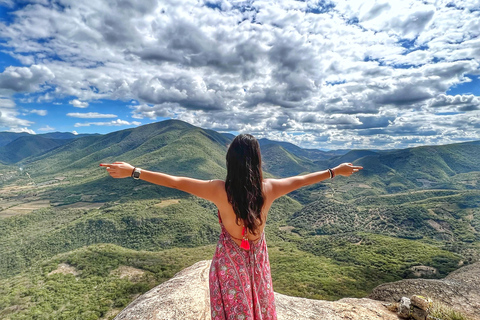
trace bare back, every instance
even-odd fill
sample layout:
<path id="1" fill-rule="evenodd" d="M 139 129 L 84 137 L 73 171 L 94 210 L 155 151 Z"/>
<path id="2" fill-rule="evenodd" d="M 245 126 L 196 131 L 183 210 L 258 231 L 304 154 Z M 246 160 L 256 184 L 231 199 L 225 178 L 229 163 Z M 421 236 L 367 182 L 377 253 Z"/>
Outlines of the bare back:
<path id="1" fill-rule="evenodd" d="M 236 216 L 232 206 L 228 201 L 227 194 L 225 190 L 225 182 L 217 179 L 218 183 L 218 197 L 213 201 L 218 208 L 222 222 L 226 230 L 232 237 L 235 242 L 240 245 L 242 236 L 242 231 L 243 225 L 239 220 L 240 226 L 236 222 Z M 257 230 L 256 236 L 250 233 L 248 235 L 248 239 L 254 241 L 259 239 L 264 230 L 269 210 L 272 204 L 275 199 L 271 193 L 271 187 L 267 179 L 263 181 L 262 186 L 265 197 L 264 205 L 262 211 L 262 223 Z"/>

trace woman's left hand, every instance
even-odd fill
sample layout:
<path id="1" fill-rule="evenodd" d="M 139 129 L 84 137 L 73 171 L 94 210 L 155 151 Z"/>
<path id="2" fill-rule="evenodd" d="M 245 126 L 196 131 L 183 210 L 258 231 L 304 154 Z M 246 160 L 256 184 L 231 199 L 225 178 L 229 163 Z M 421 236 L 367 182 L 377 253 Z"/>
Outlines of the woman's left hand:
<path id="1" fill-rule="evenodd" d="M 123 162 L 116 162 L 109 164 L 105 164 L 101 163 L 100 166 L 105 167 L 110 176 L 114 178 L 122 178 L 131 177 L 132 174 L 135 167 L 127 163 Z"/>

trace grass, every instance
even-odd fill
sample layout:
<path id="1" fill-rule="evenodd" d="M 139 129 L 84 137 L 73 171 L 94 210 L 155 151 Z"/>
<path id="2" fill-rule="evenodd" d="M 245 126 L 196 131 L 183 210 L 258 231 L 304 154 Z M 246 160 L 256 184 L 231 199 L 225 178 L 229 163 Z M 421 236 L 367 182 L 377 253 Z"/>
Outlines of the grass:
<path id="1" fill-rule="evenodd" d="M 473 320 L 472 318 L 466 315 L 459 311 L 453 309 L 437 301 L 433 301 L 433 304 L 429 313 L 427 320 Z M 393 303 L 388 306 L 389 310 L 393 312 L 398 312 L 399 303 Z"/>
<path id="2" fill-rule="evenodd" d="M 433 320 L 433 319 L 452 320 L 474 320 L 470 317 L 465 315 L 461 312 L 457 310 L 455 310 L 441 303 L 434 301 L 432 309 L 430 313 L 429 318 Z"/>

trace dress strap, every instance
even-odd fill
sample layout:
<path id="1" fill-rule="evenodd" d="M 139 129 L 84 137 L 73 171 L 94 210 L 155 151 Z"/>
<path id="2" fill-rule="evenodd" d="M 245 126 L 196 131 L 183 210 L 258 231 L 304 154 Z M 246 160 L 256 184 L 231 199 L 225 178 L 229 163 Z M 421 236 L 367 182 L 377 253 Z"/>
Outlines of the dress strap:
<path id="1" fill-rule="evenodd" d="M 243 238 L 241 244 L 241 248 L 245 249 L 246 250 L 250 250 L 250 245 L 247 236 L 247 231 L 245 226 L 243 226 L 242 233 Z"/>
<path id="2" fill-rule="evenodd" d="M 246 250 L 250 250 L 250 244 L 249 242 L 247 228 L 244 226 L 243 225 L 242 232 L 242 238 L 237 238 L 233 236 L 225 230 L 226 233 L 233 239 L 241 241 L 241 248 Z M 217 211 L 217 215 L 220 223 L 222 227 L 223 230 L 224 228 L 223 223 L 218 209 Z M 257 238 L 259 239 L 252 240 L 254 243 L 258 241 L 261 237 Z"/>

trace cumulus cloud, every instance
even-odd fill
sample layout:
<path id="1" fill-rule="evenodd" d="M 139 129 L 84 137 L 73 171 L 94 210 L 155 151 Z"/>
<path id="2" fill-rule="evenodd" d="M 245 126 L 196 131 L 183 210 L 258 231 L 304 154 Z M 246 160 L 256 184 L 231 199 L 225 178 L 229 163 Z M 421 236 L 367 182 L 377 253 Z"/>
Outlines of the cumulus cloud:
<path id="1" fill-rule="evenodd" d="M 45 116 L 49 113 L 48 112 L 47 110 L 41 110 L 34 109 L 27 111 L 32 114 L 36 114 L 40 116 Z"/>
<path id="2" fill-rule="evenodd" d="M 455 107 L 459 111 L 467 111 L 480 110 L 480 99 L 478 96 L 470 95 L 457 95 L 453 96 L 451 95 L 441 94 L 434 98 L 430 100 L 428 105 L 429 107 L 439 109 L 443 107 Z"/>
<path id="3" fill-rule="evenodd" d="M 473 118 L 478 117 L 479 97 L 472 95 L 448 96 L 447 91 L 454 86 L 467 82 L 480 74 L 480 14 L 474 1 L 370 1 L 337 0 L 316 2 L 288 1 L 273 2 L 262 0 L 240 1 L 194 2 L 186 0 L 170 1 L 122 1 L 112 6 L 105 0 L 94 2 L 65 0 L 61 3 L 69 9 L 36 1 L 17 10 L 13 23 L 0 25 L 0 37 L 5 40 L 5 51 L 28 67 L 6 67 L 0 75 L 0 94 L 10 97 L 15 94 L 26 101 L 53 101 L 66 98 L 73 107 L 87 108 L 91 102 L 103 99 L 125 101 L 137 100 L 138 104 L 128 106 L 134 119 L 176 118 L 203 127 L 223 131 L 251 132 L 259 136 L 282 139 L 309 147 L 370 147 L 387 148 L 439 141 L 447 142 L 480 136 Z M 87 126 L 140 125 L 138 121 L 117 121 L 76 123 L 76 127 Z M 71 118 L 115 118 L 116 114 L 86 113 L 67 113 Z M 7 98 L 0 101 L 4 109 L 13 108 Z M 10 112 L 9 120 L 17 117 Z"/>
<path id="4" fill-rule="evenodd" d="M 30 67 L 15 67 L 11 66 L 6 68 L 0 75 L 0 92 L 6 93 L 25 92 L 27 93 L 42 90 L 41 86 L 45 84 L 47 81 L 52 80 L 55 76 L 48 67 L 41 65 L 34 65 Z"/>
<path id="5" fill-rule="evenodd" d="M 141 125 L 141 122 L 135 121 L 129 122 L 124 120 L 118 119 L 117 120 L 113 120 L 108 122 L 95 122 L 79 123 L 75 123 L 74 127 L 80 127 L 99 126 L 137 126 Z"/>
<path id="6" fill-rule="evenodd" d="M 36 134 L 35 131 L 29 128 L 25 127 L 13 127 L 6 131 L 9 132 L 21 133 L 25 132 L 31 134 Z"/>
<path id="7" fill-rule="evenodd" d="M 3 97 L 0 96 L 0 130 L 6 130 L 14 132 L 26 132 L 31 129 L 27 129 L 26 127 L 30 126 L 33 122 L 23 119 L 17 117 L 21 114 L 17 110 L 15 102 L 9 98 Z"/>
<path id="8" fill-rule="evenodd" d="M 113 114 L 102 114 L 95 112 L 89 112 L 87 113 L 67 113 L 66 115 L 70 117 L 83 118 L 114 118 L 118 117 L 117 115 Z"/>
<path id="9" fill-rule="evenodd" d="M 77 99 L 73 99 L 75 100 L 72 100 L 68 103 L 70 104 L 77 108 L 87 108 L 89 104 L 88 103 L 88 102 L 81 101 Z"/>

